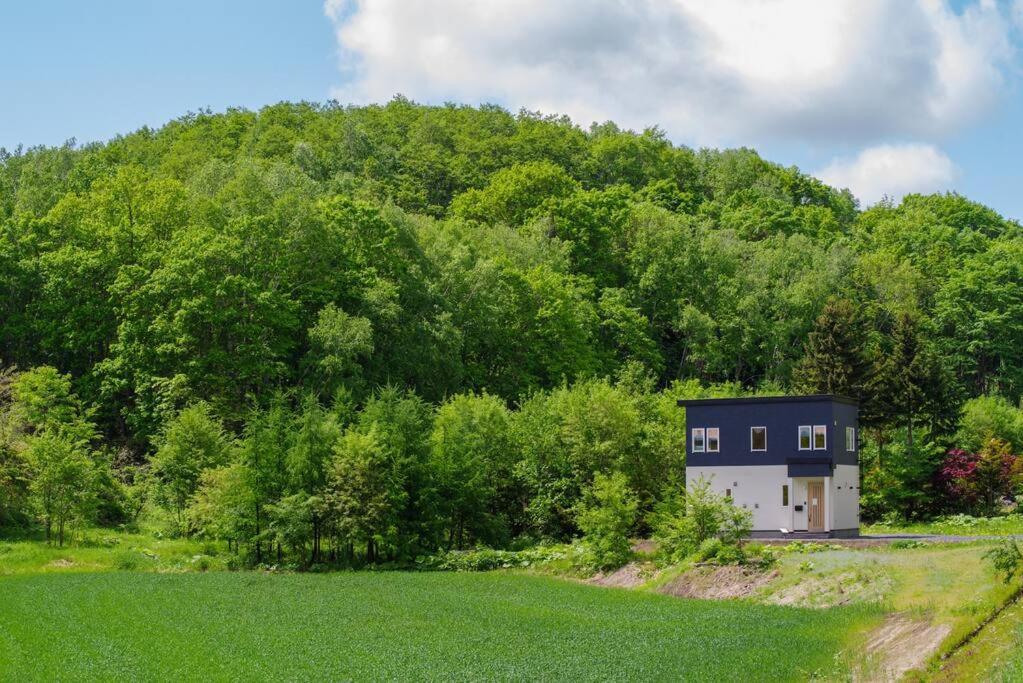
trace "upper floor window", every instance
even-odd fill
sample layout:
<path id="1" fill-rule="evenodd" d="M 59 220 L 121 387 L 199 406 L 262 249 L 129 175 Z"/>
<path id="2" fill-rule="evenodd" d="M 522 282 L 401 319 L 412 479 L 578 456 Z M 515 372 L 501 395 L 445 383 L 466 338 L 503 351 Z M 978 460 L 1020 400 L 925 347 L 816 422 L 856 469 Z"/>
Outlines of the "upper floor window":
<path id="1" fill-rule="evenodd" d="M 798 427 L 798 450 L 811 450 L 812 446 L 811 434 L 812 432 L 812 427 L 807 425 Z"/>
<path id="2" fill-rule="evenodd" d="M 694 453 L 702 453 L 705 449 L 705 428 L 692 428 L 692 442 L 691 451 Z"/>
<path id="3" fill-rule="evenodd" d="M 827 447 L 826 443 L 827 439 L 826 438 L 827 430 L 825 425 L 815 425 L 813 429 L 813 450 L 823 450 Z"/>
<path id="4" fill-rule="evenodd" d="M 719 452 L 720 448 L 719 435 L 719 428 L 706 428 L 707 448 L 707 452 Z"/>
<path id="5" fill-rule="evenodd" d="M 751 427 L 751 451 L 767 451 L 767 428 L 762 426 Z"/>
<path id="6" fill-rule="evenodd" d="M 852 452 L 856 450 L 856 436 L 854 427 L 846 427 L 846 451 Z"/>

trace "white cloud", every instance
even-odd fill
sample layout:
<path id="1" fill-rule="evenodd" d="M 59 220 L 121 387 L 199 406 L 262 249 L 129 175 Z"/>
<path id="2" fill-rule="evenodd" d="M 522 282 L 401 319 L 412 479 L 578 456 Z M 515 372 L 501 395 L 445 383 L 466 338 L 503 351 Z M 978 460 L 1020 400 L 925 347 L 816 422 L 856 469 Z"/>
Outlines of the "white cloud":
<path id="1" fill-rule="evenodd" d="M 635 129 L 659 123 L 673 139 L 694 144 L 756 144 L 769 138 L 864 145 L 891 138 L 925 139 L 950 132 L 991 107 L 1015 58 L 1012 41 L 1014 14 L 992 0 L 975 0 L 957 13 L 943 0 L 513 0 L 325 0 L 325 12 L 335 25 L 344 82 L 333 94 L 342 102 L 381 102 L 399 93 L 421 101 L 494 102 L 571 115 L 580 124 L 611 119 Z"/>
<path id="2" fill-rule="evenodd" d="M 862 151 L 853 159 L 836 159 L 830 165 L 814 174 L 830 185 L 850 189 L 865 205 L 873 204 L 886 195 L 898 202 L 905 194 L 916 192 L 925 193 L 949 190 L 959 174 L 958 168 L 943 152 L 932 145 L 924 144 L 903 144 L 899 145 L 881 145 L 868 148 Z"/>

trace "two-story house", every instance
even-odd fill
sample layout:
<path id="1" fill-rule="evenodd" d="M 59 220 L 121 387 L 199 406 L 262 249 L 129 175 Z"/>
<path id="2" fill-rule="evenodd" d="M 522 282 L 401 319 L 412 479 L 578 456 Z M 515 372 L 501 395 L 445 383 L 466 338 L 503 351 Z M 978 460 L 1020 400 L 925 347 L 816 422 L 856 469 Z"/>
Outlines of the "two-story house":
<path id="1" fill-rule="evenodd" d="M 686 487 L 701 478 L 708 480 L 713 490 L 730 497 L 736 505 L 752 510 L 754 536 L 776 536 L 795 532 L 831 536 L 857 536 L 859 530 L 858 403 L 852 399 L 830 395 L 684 400 L 678 402 L 686 411 Z"/>

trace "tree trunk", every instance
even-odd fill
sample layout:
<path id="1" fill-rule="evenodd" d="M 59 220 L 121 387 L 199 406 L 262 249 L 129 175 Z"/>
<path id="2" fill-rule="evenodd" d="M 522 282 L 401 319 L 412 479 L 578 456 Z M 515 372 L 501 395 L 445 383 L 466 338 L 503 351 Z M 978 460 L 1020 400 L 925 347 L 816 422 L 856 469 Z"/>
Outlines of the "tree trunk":
<path id="1" fill-rule="evenodd" d="M 256 560 L 257 564 L 262 563 L 261 546 L 261 542 L 259 538 L 261 531 L 260 524 L 261 520 L 260 515 L 260 507 L 257 501 L 255 505 L 255 540 Z"/>

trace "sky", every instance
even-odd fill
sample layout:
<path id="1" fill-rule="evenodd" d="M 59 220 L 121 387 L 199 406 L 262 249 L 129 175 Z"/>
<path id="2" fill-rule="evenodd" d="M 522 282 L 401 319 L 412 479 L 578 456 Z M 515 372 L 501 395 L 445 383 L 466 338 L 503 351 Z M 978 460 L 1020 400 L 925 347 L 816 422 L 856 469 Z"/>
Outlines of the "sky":
<path id="1" fill-rule="evenodd" d="M 863 205 L 910 192 L 958 191 L 1015 219 L 1022 219 L 1023 93 L 1023 0 L 418 0 L 106 0 L 99 2 L 39 0 L 0 3 L 0 148 L 104 140 L 146 125 L 154 127 L 199 108 L 258 107 L 284 100 L 385 102 L 398 92 L 421 103 L 496 103 L 509 108 L 568 114 L 581 126 L 610 119 L 636 131 L 657 124 L 673 142 L 694 147 L 753 147 L 769 160 L 799 168 L 854 192 Z"/>

